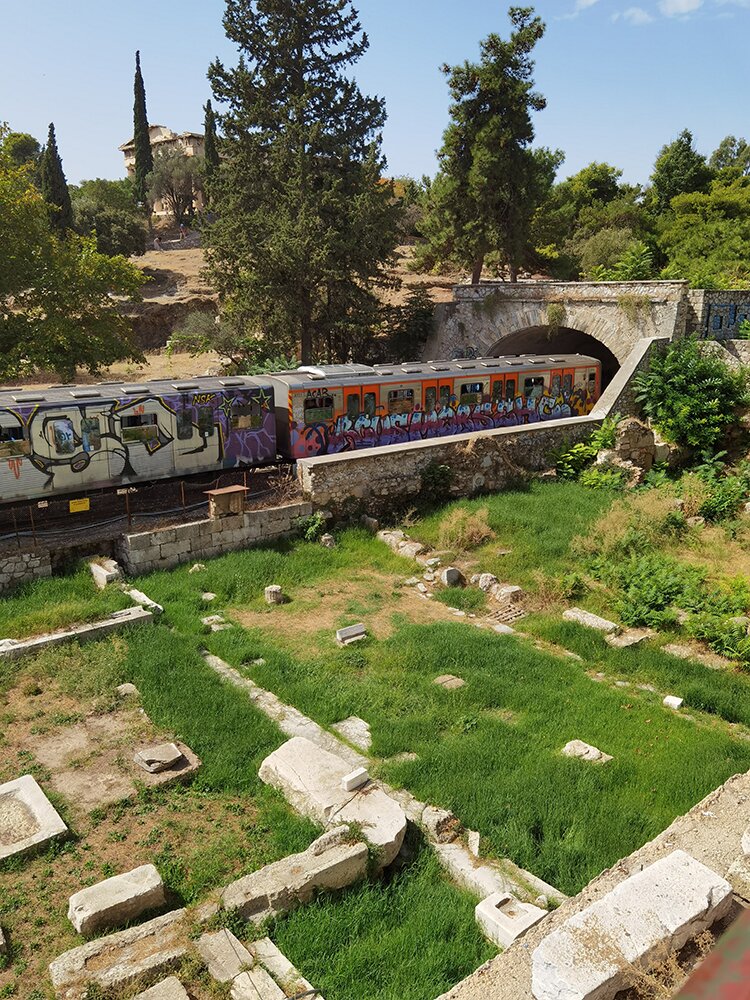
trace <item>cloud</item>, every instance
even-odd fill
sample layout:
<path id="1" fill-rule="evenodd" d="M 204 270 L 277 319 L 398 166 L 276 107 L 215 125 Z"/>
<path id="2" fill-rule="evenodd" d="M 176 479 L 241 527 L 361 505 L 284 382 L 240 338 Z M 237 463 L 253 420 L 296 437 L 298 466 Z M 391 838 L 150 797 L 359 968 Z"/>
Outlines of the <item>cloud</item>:
<path id="1" fill-rule="evenodd" d="M 702 7 L 704 0 L 660 0 L 659 9 L 664 16 L 673 17 L 686 15 L 696 11 Z"/>
<path id="2" fill-rule="evenodd" d="M 650 13 L 640 7 L 634 6 L 612 15 L 612 21 L 622 20 L 634 26 L 642 26 L 653 22 L 654 19 Z"/>
<path id="3" fill-rule="evenodd" d="M 576 0 L 575 9 L 575 13 L 579 13 L 595 5 L 599 0 Z"/>

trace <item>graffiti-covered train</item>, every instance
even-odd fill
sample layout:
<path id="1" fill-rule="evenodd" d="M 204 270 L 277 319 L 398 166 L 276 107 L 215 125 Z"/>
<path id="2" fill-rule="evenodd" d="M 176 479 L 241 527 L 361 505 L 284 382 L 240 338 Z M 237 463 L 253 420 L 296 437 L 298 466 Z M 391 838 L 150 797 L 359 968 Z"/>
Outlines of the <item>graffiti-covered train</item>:
<path id="1" fill-rule="evenodd" d="M 313 456 L 587 414 L 601 393 L 601 364 L 596 359 L 580 355 L 526 356 L 368 366 L 354 365 L 306 367 L 259 377 L 233 377 L 54 387 L 46 390 L 0 389 L 0 502 L 13 502 L 221 470 L 255 466 Z"/>

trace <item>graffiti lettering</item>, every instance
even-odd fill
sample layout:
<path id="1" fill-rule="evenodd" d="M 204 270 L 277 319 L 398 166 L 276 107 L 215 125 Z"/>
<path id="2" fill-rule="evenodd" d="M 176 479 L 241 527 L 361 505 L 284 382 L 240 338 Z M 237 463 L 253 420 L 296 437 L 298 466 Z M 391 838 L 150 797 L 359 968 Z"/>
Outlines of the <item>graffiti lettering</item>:
<path id="1" fill-rule="evenodd" d="M 11 471 L 16 479 L 20 479 L 21 472 L 22 466 L 22 460 L 18 458 L 8 459 L 8 467 Z"/>
<path id="2" fill-rule="evenodd" d="M 192 405 L 201 405 L 210 404 L 216 397 L 216 393 L 199 393 L 193 395 Z"/>

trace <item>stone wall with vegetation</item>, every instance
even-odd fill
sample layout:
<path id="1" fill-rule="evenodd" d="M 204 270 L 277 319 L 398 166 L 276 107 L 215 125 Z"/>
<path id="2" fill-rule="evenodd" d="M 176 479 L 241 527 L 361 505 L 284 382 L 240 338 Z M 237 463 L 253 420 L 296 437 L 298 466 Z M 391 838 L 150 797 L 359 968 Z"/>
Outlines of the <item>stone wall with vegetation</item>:
<path id="1" fill-rule="evenodd" d="M 226 552 L 245 548 L 264 542 L 273 541 L 291 534 L 297 530 L 300 521 L 312 513 L 312 505 L 307 502 L 296 502 L 276 507 L 213 519 L 198 521 L 155 531 L 123 535 L 116 547 L 117 557 L 128 573 L 135 575 L 173 567 L 186 562 L 218 556 Z"/>
<path id="2" fill-rule="evenodd" d="M 32 551 L 19 551 L 0 558 L 0 593 L 10 590 L 23 583 L 37 578 L 48 577 L 52 574 L 51 554 L 48 549 L 39 549 Z"/>
<path id="3" fill-rule="evenodd" d="M 750 290 L 708 290 L 696 289 L 689 292 L 691 310 L 688 331 L 709 339 L 730 340 L 738 336 L 742 322 L 750 318 Z"/>

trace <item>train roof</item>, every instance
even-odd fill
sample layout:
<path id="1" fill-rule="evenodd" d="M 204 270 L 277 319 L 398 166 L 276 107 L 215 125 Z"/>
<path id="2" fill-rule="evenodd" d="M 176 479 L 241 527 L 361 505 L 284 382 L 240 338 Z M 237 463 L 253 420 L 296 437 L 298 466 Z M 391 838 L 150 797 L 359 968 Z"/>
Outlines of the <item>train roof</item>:
<path id="1" fill-rule="evenodd" d="M 114 381 L 88 385 L 62 385 L 46 388 L 0 387 L 0 408 L 11 408 L 26 404 L 47 404 L 58 405 L 66 403 L 92 402 L 100 399 L 104 401 L 129 397 L 137 398 L 147 396 L 172 396 L 176 393 L 191 392 L 206 393 L 222 391 L 231 388 L 243 388 L 264 387 L 271 390 L 271 382 L 266 378 L 232 376 L 161 379 L 139 381 Z"/>
<path id="2" fill-rule="evenodd" d="M 269 378 L 282 382 L 291 388 L 311 387 L 317 385 L 338 386 L 349 382 L 370 380 L 374 382 L 401 382 L 417 377 L 451 377 L 475 374 L 484 376 L 489 373 L 511 373 L 518 369 L 538 367 L 569 367 L 599 365 L 598 359 L 579 354 L 531 355 L 521 355 L 467 359 L 441 360 L 395 364 L 367 365 L 354 364 L 319 366 L 307 366 L 284 372 L 269 374 Z"/>

